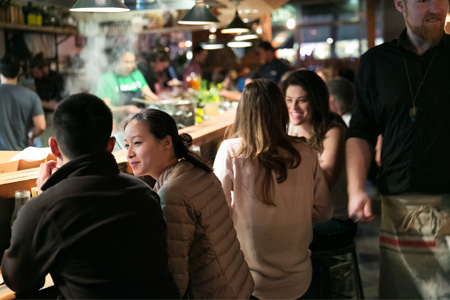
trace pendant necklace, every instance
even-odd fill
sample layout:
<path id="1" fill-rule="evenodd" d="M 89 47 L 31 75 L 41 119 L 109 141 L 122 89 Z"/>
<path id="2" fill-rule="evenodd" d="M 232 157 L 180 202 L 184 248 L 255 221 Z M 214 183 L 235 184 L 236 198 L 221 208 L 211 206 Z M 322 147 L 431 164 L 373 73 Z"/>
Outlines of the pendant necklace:
<path id="1" fill-rule="evenodd" d="M 415 103 L 421 88 L 427 76 L 432 64 L 437 52 L 438 52 L 438 49 L 436 49 L 425 73 L 422 79 L 416 92 L 415 97 L 413 94 L 409 73 L 406 61 L 405 55 L 403 52 L 403 60 L 405 67 L 408 81 L 409 89 L 412 101 L 413 107 L 409 110 L 409 114 L 412 121 L 415 121 L 415 116 L 416 118 L 417 112 L 421 109 L 418 107 L 416 107 Z"/>

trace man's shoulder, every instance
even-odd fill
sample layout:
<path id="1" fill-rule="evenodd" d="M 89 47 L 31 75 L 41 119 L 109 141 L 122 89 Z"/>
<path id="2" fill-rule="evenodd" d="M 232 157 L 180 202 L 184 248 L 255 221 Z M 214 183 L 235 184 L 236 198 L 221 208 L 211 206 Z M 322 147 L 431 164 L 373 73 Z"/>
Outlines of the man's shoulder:
<path id="1" fill-rule="evenodd" d="M 0 84 L 0 89 L 4 91 L 9 90 L 9 91 L 13 91 L 15 93 L 20 93 L 22 96 L 27 97 L 35 98 L 40 99 L 37 93 L 31 90 L 30 89 L 20 85 L 14 85 Z M 2 93 L 2 95 L 6 95 L 4 94 Z M 19 100 L 22 99 L 21 97 Z M 28 99 L 25 100 L 28 101 Z"/>
<path id="2" fill-rule="evenodd" d="M 398 44 L 397 39 L 392 40 L 375 46 L 366 51 L 366 52 L 361 56 L 365 58 L 368 57 L 378 56 L 378 55 L 387 53 L 393 51 L 399 51 L 398 49 L 397 42 Z"/>

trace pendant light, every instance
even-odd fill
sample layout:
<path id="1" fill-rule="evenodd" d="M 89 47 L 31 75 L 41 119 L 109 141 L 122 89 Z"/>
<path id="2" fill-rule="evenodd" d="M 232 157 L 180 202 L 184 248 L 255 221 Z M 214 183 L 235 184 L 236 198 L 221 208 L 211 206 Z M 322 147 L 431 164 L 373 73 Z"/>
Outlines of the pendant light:
<path id="1" fill-rule="evenodd" d="M 196 0 L 195 5 L 191 9 L 182 19 L 178 21 L 178 24 L 187 25 L 207 25 L 212 24 L 219 23 L 219 20 L 213 15 L 209 9 L 209 7 L 205 4 L 203 0 Z"/>
<path id="2" fill-rule="evenodd" d="M 200 45 L 203 49 L 208 50 L 214 50 L 221 49 L 225 47 L 224 44 L 220 43 L 217 43 L 217 39 L 215 34 L 210 34 L 209 37 L 208 42 L 201 43 Z"/>
<path id="3" fill-rule="evenodd" d="M 236 34 L 247 32 L 251 30 L 247 27 L 247 26 L 241 19 L 239 16 L 237 9 L 236 8 L 235 16 L 232 22 L 225 28 L 221 30 L 221 33 L 225 34 L 229 34 L 238 33 Z"/>
<path id="4" fill-rule="evenodd" d="M 225 28 L 221 30 L 221 33 L 226 34 L 238 34 L 250 31 L 249 27 L 245 24 L 239 16 L 238 11 L 238 9 L 239 3 L 244 0 L 230 0 L 230 2 L 234 2 L 235 10 L 235 16 L 231 23 Z"/>
<path id="5" fill-rule="evenodd" d="M 80 12 L 125 12 L 131 10 L 125 6 L 121 0 L 78 0 L 69 11 Z"/>
<path id="6" fill-rule="evenodd" d="M 240 48 L 251 47 L 252 45 L 252 43 L 248 41 L 239 41 L 234 38 L 229 42 L 227 44 L 228 47 L 233 48 Z"/>
<path id="7" fill-rule="evenodd" d="M 242 41 L 247 40 L 258 39 L 259 37 L 259 36 L 255 31 L 251 30 L 250 31 L 243 33 L 240 34 L 234 37 L 236 38 L 233 38 L 237 41 Z"/>

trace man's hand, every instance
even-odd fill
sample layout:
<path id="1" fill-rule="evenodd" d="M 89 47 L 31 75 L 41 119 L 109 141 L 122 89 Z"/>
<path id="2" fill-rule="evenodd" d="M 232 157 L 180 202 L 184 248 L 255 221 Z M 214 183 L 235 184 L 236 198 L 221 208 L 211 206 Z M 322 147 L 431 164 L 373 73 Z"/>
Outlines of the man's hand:
<path id="1" fill-rule="evenodd" d="M 368 222 L 372 221 L 375 217 L 372 213 L 371 204 L 371 200 L 368 195 L 364 192 L 360 192 L 349 196 L 348 213 L 349 217 L 355 221 L 355 223 L 359 221 L 364 222 Z"/>
<path id="2" fill-rule="evenodd" d="M 41 188 L 44 184 L 58 168 L 57 162 L 52 160 L 41 164 L 40 167 L 39 174 L 36 182 L 39 191 L 39 195 L 42 191 Z"/>

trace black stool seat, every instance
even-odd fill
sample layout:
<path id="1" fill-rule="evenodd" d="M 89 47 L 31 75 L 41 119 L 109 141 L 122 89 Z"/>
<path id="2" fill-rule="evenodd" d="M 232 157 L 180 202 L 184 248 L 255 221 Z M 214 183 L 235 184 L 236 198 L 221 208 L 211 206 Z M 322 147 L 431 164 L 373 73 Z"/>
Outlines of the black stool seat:
<path id="1" fill-rule="evenodd" d="M 357 256 L 355 243 L 353 242 L 345 247 L 329 250 L 324 249 L 322 250 L 312 250 L 311 256 L 313 268 L 313 272 L 312 291 L 314 295 L 314 298 L 321 299 L 332 299 L 331 294 L 331 290 L 330 269 L 333 265 L 333 261 L 335 257 L 344 255 L 351 254 L 351 260 L 344 262 L 345 265 L 351 264 L 356 290 L 356 295 L 358 299 L 364 299 L 364 297 Z"/>

